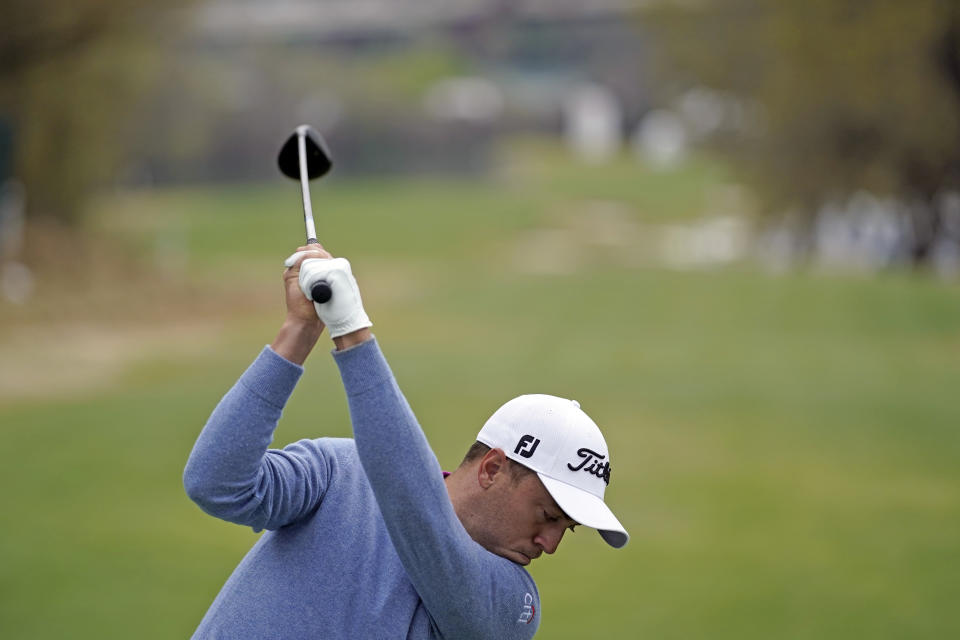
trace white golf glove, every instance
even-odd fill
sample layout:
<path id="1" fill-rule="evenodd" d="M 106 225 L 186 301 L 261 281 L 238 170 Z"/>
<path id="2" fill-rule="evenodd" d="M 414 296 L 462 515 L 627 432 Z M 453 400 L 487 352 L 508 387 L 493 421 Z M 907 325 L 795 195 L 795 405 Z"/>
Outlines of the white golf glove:
<path id="1" fill-rule="evenodd" d="M 323 259 L 311 258 L 303 261 L 300 266 L 299 285 L 306 298 L 312 301 L 311 292 L 312 287 L 318 280 L 325 280 L 331 288 L 332 296 L 328 302 L 322 304 L 314 301 L 314 306 L 319 317 L 327 327 L 331 337 L 338 337 L 373 325 L 363 308 L 358 285 L 353 275 L 349 261 L 344 258 Z M 286 261 L 287 266 L 291 266 L 299 254 L 295 254 Z"/>

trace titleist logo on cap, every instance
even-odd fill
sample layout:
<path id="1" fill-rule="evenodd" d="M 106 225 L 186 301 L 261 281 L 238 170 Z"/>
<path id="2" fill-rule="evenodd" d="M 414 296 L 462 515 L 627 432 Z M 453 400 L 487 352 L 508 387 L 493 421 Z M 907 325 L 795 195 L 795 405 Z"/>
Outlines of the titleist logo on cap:
<path id="1" fill-rule="evenodd" d="M 579 464 L 575 465 L 568 463 L 567 466 L 571 471 L 584 471 L 604 480 L 605 484 L 609 485 L 611 468 L 608 461 L 604 462 L 606 456 L 585 447 L 578 449 L 577 454 L 580 459 Z"/>

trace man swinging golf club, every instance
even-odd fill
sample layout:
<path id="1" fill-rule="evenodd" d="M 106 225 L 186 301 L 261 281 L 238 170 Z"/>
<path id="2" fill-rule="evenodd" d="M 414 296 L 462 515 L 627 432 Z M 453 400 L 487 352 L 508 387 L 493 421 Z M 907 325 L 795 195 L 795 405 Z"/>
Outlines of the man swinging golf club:
<path id="1" fill-rule="evenodd" d="M 187 493 L 206 513 L 265 532 L 231 575 L 196 630 L 194 638 L 489 638 L 498 640 L 533 637 L 542 615 L 537 587 L 524 567 L 543 553 L 554 553 L 566 531 L 580 525 L 596 528 L 610 546 L 623 547 L 629 535 L 602 500 L 611 476 L 610 455 L 599 429 L 574 401 L 543 395 L 524 395 L 505 403 L 483 426 L 458 469 L 444 474 L 376 342 L 350 264 L 311 242 L 287 259 L 284 275 L 287 315 L 277 335 L 217 405 L 196 442 L 183 475 Z M 267 449 L 284 407 L 325 327 L 329 331 L 349 406 L 354 439 L 323 438 L 297 441 L 281 450 Z M 323 281 L 331 288 L 327 303 L 310 299 L 314 283 Z"/>

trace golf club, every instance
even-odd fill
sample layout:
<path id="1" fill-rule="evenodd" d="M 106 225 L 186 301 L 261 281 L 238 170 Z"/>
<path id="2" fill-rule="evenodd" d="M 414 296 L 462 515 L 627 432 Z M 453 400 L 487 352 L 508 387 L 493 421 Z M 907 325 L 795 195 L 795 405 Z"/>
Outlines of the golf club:
<path id="1" fill-rule="evenodd" d="M 332 162 L 325 142 L 318 132 L 308 125 L 300 125 L 281 147 L 277 160 L 280 171 L 286 176 L 300 181 L 307 240 L 307 244 L 318 243 L 313 216 L 309 185 L 309 180 L 320 178 L 329 172 L 332 167 Z M 331 286 L 325 280 L 319 280 L 311 285 L 311 295 L 314 301 L 320 303 L 328 302 L 332 296 Z"/>

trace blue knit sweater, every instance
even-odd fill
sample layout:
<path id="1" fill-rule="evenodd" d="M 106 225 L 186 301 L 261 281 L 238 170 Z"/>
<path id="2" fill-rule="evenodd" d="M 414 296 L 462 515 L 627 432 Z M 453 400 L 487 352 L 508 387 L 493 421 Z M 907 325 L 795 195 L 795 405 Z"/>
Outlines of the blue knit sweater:
<path id="1" fill-rule="evenodd" d="M 374 339 L 334 355 L 348 398 L 355 439 L 324 438 L 299 441 L 280 450 L 268 449 L 281 413 L 303 370 L 266 347 L 215 409 L 195 444 L 183 475 L 186 492 L 207 514 L 266 531 L 233 572 L 196 630 L 193 638 L 323 638 L 327 639 L 472 638 L 510 639 L 532 637 L 540 621 L 539 597 L 533 580 L 524 568 L 486 550 L 472 540 L 456 516 L 445 487 L 440 467 Z"/>

